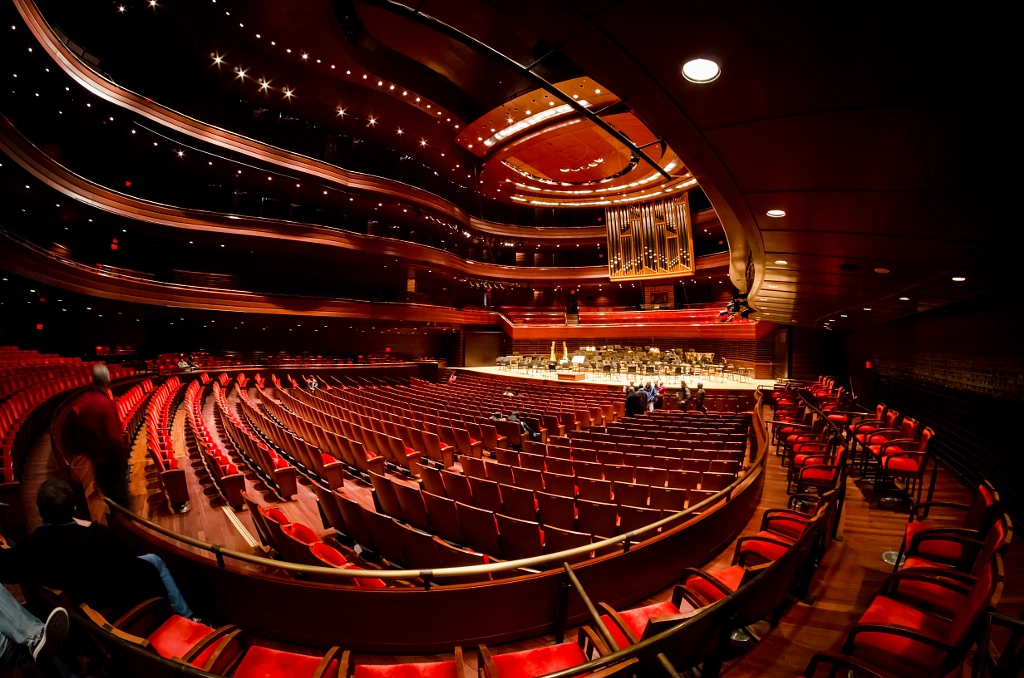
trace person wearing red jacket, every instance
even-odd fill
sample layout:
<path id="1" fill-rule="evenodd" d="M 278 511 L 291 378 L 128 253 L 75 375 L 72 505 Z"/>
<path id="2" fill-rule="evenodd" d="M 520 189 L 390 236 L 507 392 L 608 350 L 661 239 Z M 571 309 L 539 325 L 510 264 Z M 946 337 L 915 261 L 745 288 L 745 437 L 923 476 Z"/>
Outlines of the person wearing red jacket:
<path id="1" fill-rule="evenodd" d="M 109 391 L 110 377 L 107 367 L 100 363 L 93 367 L 93 384 L 75 399 L 71 407 L 66 426 L 66 438 L 72 457 L 72 468 L 78 470 L 86 459 L 93 466 L 95 483 L 105 496 L 127 508 L 131 508 L 131 497 L 129 489 L 129 464 L 130 448 L 125 438 L 119 414 Z M 88 476 L 88 468 L 81 475 Z M 86 494 L 90 495 L 90 488 L 86 487 Z"/>

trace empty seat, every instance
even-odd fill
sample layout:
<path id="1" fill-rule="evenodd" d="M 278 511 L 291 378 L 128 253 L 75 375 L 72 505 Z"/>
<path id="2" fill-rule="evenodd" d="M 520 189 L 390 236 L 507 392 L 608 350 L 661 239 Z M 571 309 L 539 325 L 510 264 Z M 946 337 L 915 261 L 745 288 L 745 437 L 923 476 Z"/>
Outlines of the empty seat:
<path id="1" fill-rule="evenodd" d="M 536 492 L 538 504 L 538 516 L 541 524 L 553 526 L 568 530 L 575 530 L 576 526 L 575 503 L 571 498 L 544 492 Z"/>
<path id="2" fill-rule="evenodd" d="M 619 534 L 623 534 L 630 531 L 638 529 L 656 521 L 662 517 L 662 513 L 660 509 L 641 508 L 623 504 L 618 507 L 619 519 Z M 650 538 L 654 533 L 647 533 L 644 538 Z"/>
<path id="3" fill-rule="evenodd" d="M 576 477 L 576 484 L 579 498 L 591 501 L 603 502 L 607 503 L 611 501 L 611 481 L 605 480 L 598 480 L 582 477 Z"/>
<path id="4" fill-rule="evenodd" d="M 617 532 L 617 505 L 609 503 L 595 502 L 579 499 L 577 503 L 578 516 L 576 529 L 580 532 L 587 533 L 598 537 L 607 538 L 615 536 Z"/>
<path id="5" fill-rule="evenodd" d="M 612 487 L 613 499 L 616 504 L 622 504 L 639 507 L 646 507 L 648 503 L 649 486 L 645 485 L 641 485 L 628 483 L 612 482 Z"/>
<path id="6" fill-rule="evenodd" d="M 521 487 L 502 485 L 500 487 L 503 508 L 501 512 L 509 516 L 524 520 L 537 521 L 537 510 L 535 494 L 533 490 Z"/>
<path id="7" fill-rule="evenodd" d="M 502 498 L 500 492 L 498 483 L 490 480 L 485 480 L 474 477 L 467 478 L 472 492 L 473 502 L 473 506 L 492 512 L 501 512 L 502 508 Z"/>
<path id="8" fill-rule="evenodd" d="M 446 492 L 448 497 L 454 500 L 471 505 L 472 503 L 472 492 L 466 476 L 445 470 L 440 472 L 443 479 Z"/>
<path id="9" fill-rule="evenodd" d="M 457 511 L 455 500 L 425 492 L 422 496 L 426 505 L 432 532 L 442 539 L 458 543 L 463 543 L 464 539 Z"/>
<path id="10" fill-rule="evenodd" d="M 527 558 L 543 555 L 543 539 L 539 524 L 535 522 L 522 520 L 497 513 L 496 517 L 501 540 L 502 552 L 504 557 L 511 560 Z"/>
<path id="11" fill-rule="evenodd" d="M 456 502 L 459 520 L 466 543 L 470 548 L 489 555 L 500 556 L 501 552 L 501 544 L 494 513 L 459 502 Z"/>
<path id="12" fill-rule="evenodd" d="M 560 495 L 566 497 L 575 497 L 575 479 L 571 476 L 552 473 L 544 473 L 544 488 L 546 493 Z"/>
<path id="13" fill-rule="evenodd" d="M 656 487 L 651 487 L 649 504 L 650 508 L 662 509 L 673 512 L 685 510 L 688 497 L 689 490 L 672 488 Z"/>

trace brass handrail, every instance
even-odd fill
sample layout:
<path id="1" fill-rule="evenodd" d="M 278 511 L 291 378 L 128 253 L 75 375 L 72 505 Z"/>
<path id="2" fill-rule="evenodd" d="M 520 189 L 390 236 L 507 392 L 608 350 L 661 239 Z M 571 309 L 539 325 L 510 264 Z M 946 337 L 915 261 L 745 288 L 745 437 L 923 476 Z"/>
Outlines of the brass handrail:
<path id="1" fill-rule="evenodd" d="M 216 555 L 219 567 L 224 567 L 224 558 L 227 557 L 257 565 L 297 573 L 333 576 L 341 578 L 420 579 L 427 580 L 441 578 L 484 574 L 531 567 L 564 561 L 575 556 L 602 550 L 615 544 L 637 541 L 637 537 L 646 534 L 671 523 L 678 522 L 709 505 L 728 498 L 732 491 L 751 479 L 755 472 L 760 472 L 765 464 L 766 450 L 759 450 L 758 456 L 744 475 L 722 490 L 693 506 L 627 533 L 582 546 L 555 553 L 504 562 L 428 570 L 374 570 L 338 569 L 292 563 L 247 554 L 204 542 L 179 534 L 145 519 L 108 498 L 104 501 L 120 516 L 169 538 Z M 755 410 L 761 401 L 760 386 L 756 393 Z"/>

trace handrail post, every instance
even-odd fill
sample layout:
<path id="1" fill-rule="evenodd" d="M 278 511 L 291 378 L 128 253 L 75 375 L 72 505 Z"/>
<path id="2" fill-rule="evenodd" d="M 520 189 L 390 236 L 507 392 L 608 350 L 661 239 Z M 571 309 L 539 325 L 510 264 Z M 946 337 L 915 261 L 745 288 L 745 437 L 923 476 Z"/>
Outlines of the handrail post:
<path id="1" fill-rule="evenodd" d="M 570 582 L 580 595 L 602 637 L 612 652 L 616 652 L 620 649 L 613 637 L 601 618 L 598 612 L 577 578 L 569 563 L 565 562 L 563 565 Z"/>
<path id="2" fill-rule="evenodd" d="M 571 582 L 567 578 L 563 578 L 559 586 L 557 610 L 555 640 L 556 645 L 563 642 L 568 612 L 568 608 L 569 596 L 572 586 Z"/>
<path id="3" fill-rule="evenodd" d="M 221 545 L 217 544 L 211 545 L 211 550 L 215 555 L 220 569 L 225 569 L 225 563 L 224 556 L 221 550 Z"/>
<path id="4" fill-rule="evenodd" d="M 671 678 L 679 678 L 679 674 L 673 665 L 664 653 L 659 653 L 656 658 Z"/>

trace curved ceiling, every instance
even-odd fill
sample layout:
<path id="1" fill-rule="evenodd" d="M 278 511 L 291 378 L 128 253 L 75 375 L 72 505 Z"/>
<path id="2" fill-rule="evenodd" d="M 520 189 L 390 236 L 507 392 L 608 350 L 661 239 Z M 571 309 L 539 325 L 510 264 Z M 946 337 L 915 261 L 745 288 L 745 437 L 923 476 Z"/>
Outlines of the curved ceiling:
<path id="1" fill-rule="evenodd" d="M 983 266 L 996 253 L 1013 252 L 1016 235 L 1005 226 L 1010 183 L 999 167 L 1010 110 L 1002 40 L 992 38 L 1002 30 L 973 15 L 886 11 L 883 18 L 869 10 L 837 16 L 818 8 L 775 6 L 685 6 L 666 0 L 620 2 L 425 0 L 414 9 L 385 0 L 353 5 L 375 37 L 395 27 L 382 41 L 408 59 L 418 59 L 487 110 L 532 91 L 471 82 L 450 63 L 434 63 L 454 31 L 470 37 L 524 68 L 552 53 L 578 71 L 567 77 L 590 77 L 628 104 L 628 110 L 605 111 L 624 129 L 640 125 L 668 145 L 711 200 L 729 240 L 731 279 L 764 319 L 843 328 L 933 308 L 1003 282 L 1007 273 Z M 165 125 L 334 181 L 414 200 L 467 224 L 465 212 L 428 194 L 372 178 L 342 175 L 319 162 L 240 141 L 236 135 L 171 115 L 88 72 L 51 35 L 29 0 L 14 1 L 50 54 L 88 89 Z M 596 136 L 562 131 L 554 120 L 550 134 L 563 137 L 561 150 L 545 159 L 524 129 L 519 169 L 542 179 L 566 169 L 582 178 L 605 177 L 625 167 Z M 706 85 L 687 82 L 679 72 L 685 60 L 710 57 L 722 66 L 722 76 Z M 496 144 L 484 170 L 485 191 L 509 184 L 499 172 L 515 172 L 497 159 L 504 146 Z M 486 58 L 464 54 L 460 57 L 473 79 L 497 71 L 477 68 Z M 408 30 L 429 44 L 402 47 Z M 423 32 L 435 18 L 444 36 Z M 971 59 L 951 59 L 950 44 Z M 608 154 L 608 170 L 590 166 Z M 467 131 L 449 130 L 450 142 Z"/>

